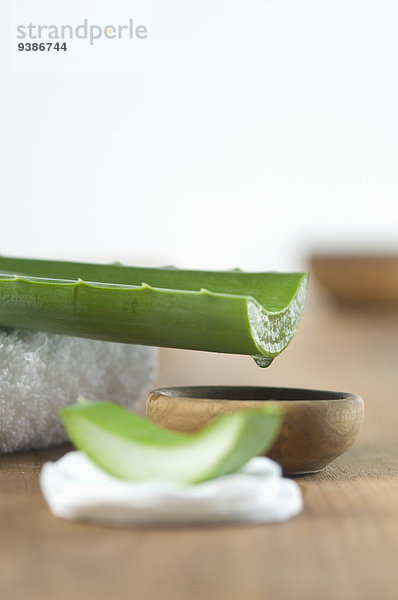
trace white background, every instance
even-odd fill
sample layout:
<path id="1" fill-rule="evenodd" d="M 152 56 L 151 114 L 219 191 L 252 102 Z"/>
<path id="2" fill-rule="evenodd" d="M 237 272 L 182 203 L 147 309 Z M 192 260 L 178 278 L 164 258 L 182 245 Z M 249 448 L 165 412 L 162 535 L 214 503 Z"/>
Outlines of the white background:
<path id="1" fill-rule="evenodd" d="M 0 253 L 10 255 L 112 260 L 209 268 L 284 269 L 299 268 L 312 248 L 398 250 L 398 5 L 396 1 L 333 0 L 227 0 L 192 2 L 184 0 L 113 1 L 87 0 L 3 0 L 1 6 L 1 124 Z M 15 22 L 44 22 L 80 23 L 85 18 L 97 23 L 121 23 L 131 17 L 146 23 L 148 30 L 147 46 L 106 41 L 91 49 L 75 45 L 65 64 L 51 56 L 51 67 L 38 64 L 43 57 L 16 54 Z"/>

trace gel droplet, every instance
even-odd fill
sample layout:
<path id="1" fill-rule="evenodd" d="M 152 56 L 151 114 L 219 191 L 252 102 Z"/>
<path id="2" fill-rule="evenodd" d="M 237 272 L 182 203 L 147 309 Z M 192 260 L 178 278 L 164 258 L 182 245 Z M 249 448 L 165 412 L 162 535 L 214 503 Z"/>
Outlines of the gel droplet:
<path id="1" fill-rule="evenodd" d="M 269 366 L 273 362 L 273 358 L 261 355 L 254 355 L 256 356 L 252 356 L 252 357 L 256 364 L 258 366 L 261 368 L 265 368 Z"/>

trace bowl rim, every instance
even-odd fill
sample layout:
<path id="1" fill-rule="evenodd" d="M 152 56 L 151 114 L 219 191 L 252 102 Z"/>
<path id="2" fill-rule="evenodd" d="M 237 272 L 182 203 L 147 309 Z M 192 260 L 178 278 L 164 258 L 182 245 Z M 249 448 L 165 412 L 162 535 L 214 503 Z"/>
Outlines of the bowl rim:
<path id="1" fill-rule="evenodd" d="M 278 402 L 292 402 L 297 403 L 312 402 L 345 402 L 354 400 L 363 403 L 363 399 L 359 395 L 354 393 L 325 390 L 320 390 L 305 388 L 297 388 L 270 386 L 228 385 L 196 385 L 192 386 L 175 386 L 158 388 L 149 392 L 148 399 L 154 395 L 191 401 L 230 402 L 263 402 L 267 401 Z M 271 396 L 269 398 L 255 397 L 251 398 L 239 397 L 239 394 L 245 395 L 251 392 L 259 395 L 267 393 Z M 286 397 L 271 397 L 272 394 L 286 396 Z M 233 393 L 235 397 L 225 397 L 229 394 Z M 295 394 L 302 397 L 295 398 Z M 225 393 L 224 398 L 221 394 Z M 294 397 L 288 397 L 290 394 Z"/>

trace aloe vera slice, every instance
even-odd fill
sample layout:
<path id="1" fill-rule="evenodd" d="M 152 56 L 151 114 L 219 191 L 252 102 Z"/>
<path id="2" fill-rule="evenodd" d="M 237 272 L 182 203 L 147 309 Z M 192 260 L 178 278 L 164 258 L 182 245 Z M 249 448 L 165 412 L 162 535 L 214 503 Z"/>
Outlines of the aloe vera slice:
<path id="1" fill-rule="evenodd" d="M 252 457 L 267 450 L 275 439 L 280 427 L 282 417 L 281 408 L 271 405 L 262 408 L 237 411 L 220 417 L 198 432 L 191 434 L 184 434 L 165 430 L 117 405 L 105 402 L 95 402 L 82 399 L 76 404 L 65 408 L 60 411 L 67 432 L 73 444 L 101 468 L 114 476 L 122 479 L 139 481 L 153 479 L 186 483 L 195 483 L 236 471 Z"/>
<path id="2" fill-rule="evenodd" d="M 297 328 L 305 300 L 307 281 L 307 273 L 249 273 L 236 270 L 220 272 L 180 270 L 173 268 L 152 268 L 130 267 L 118 264 L 108 265 L 22 259 L 0 257 L 0 325 L 120 342 L 250 355 L 267 364 L 289 344 Z"/>

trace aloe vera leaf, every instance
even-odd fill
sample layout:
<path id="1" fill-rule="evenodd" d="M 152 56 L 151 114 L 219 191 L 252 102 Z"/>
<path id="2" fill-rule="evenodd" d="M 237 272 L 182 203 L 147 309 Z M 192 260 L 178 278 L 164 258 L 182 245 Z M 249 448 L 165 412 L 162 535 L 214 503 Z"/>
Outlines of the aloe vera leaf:
<path id="1" fill-rule="evenodd" d="M 60 413 L 67 432 L 75 447 L 82 451 L 98 466 L 112 475 L 122 479 L 140 481 L 153 479 L 186 483 L 195 483 L 236 471 L 252 457 L 265 451 L 269 448 L 279 432 L 282 419 L 282 412 L 280 408 L 271 404 L 258 409 L 241 410 L 223 415 L 198 432 L 191 434 L 184 434 L 165 430 L 117 405 L 105 402 L 94 402 L 81 399 L 84 401 L 62 409 Z"/>
<path id="2" fill-rule="evenodd" d="M 288 344 L 296 331 L 304 303 L 307 281 L 307 273 L 247 273 L 239 271 L 212 272 L 182 270 L 171 268 L 149 268 L 50 261 L 43 261 L 0 257 L 0 324 L 4 326 L 32 329 L 112 341 L 240 354 L 259 355 L 273 360 Z"/>

